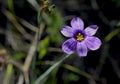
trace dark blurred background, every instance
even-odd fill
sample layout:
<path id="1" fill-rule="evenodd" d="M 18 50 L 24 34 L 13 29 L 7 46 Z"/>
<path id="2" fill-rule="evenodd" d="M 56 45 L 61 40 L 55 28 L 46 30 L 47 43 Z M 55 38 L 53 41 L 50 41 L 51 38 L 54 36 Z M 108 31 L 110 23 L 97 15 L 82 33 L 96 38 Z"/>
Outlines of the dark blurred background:
<path id="1" fill-rule="evenodd" d="M 88 56 L 83 58 L 78 57 L 76 53 L 74 54 L 68 59 L 59 67 L 53 71 L 46 81 L 45 84 L 74 84 L 72 83 L 81 84 L 120 84 L 120 28 L 120 0 L 49 0 L 50 5 L 55 5 L 55 6 L 50 13 L 47 13 L 41 17 L 42 19 L 40 23 L 44 23 L 44 28 L 42 32 L 41 38 L 39 39 L 37 48 L 36 52 L 36 56 L 33 60 L 29 71 L 31 72 L 30 77 L 31 84 L 38 77 L 50 67 L 54 62 L 55 61 L 64 54 L 61 50 L 61 46 L 63 42 L 67 39 L 61 35 L 60 31 L 64 25 L 70 25 L 70 20 L 74 17 L 79 17 L 83 19 L 85 26 L 86 27 L 92 24 L 95 24 L 99 26 L 99 29 L 96 35 L 97 36 L 101 39 L 103 44 L 102 45 L 100 49 L 95 51 L 90 51 L 88 52 Z M 38 26 L 37 19 L 37 14 L 39 7 L 43 6 L 42 2 L 39 0 L 37 0 L 37 6 L 34 2 L 33 4 L 34 1 L 31 3 L 32 0 L 0 0 L 0 58 L 2 58 L 6 59 L 7 57 L 8 56 L 16 61 L 18 61 L 23 64 L 26 58 L 27 53 L 35 34 L 34 28 L 32 27 L 33 25 L 36 29 Z M 5 60 L 5 63 L 1 61 L 0 62 L 0 81 L 5 80 L 4 76 L 7 69 L 8 64 Z M 12 82 L 9 83 L 11 84 L 16 84 L 18 80 L 20 72 L 19 69 L 14 66 L 13 65 L 12 78 L 13 76 Z M 93 78 L 90 77 L 92 76 Z"/>

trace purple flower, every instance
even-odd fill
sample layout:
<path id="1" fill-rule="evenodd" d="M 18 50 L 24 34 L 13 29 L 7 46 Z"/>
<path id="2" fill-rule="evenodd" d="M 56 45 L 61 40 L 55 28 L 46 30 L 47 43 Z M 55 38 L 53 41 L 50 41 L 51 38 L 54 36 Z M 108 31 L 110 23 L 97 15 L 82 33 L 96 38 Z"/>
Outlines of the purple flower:
<path id="1" fill-rule="evenodd" d="M 94 36 L 93 35 L 97 32 L 98 28 L 98 26 L 96 25 L 91 25 L 84 29 L 84 24 L 82 19 L 78 18 L 73 18 L 71 21 L 71 26 L 73 27 L 67 26 L 65 26 L 61 31 L 61 33 L 65 36 L 71 38 L 67 40 L 63 43 L 62 48 L 62 49 L 65 53 L 70 54 L 74 53 L 75 50 L 77 50 L 79 56 L 82 57 L 87 56 L 88 49 L 92 50 L 96 50 L 100 48 L 101 44 L 102 44 L 100 39 Z"/>

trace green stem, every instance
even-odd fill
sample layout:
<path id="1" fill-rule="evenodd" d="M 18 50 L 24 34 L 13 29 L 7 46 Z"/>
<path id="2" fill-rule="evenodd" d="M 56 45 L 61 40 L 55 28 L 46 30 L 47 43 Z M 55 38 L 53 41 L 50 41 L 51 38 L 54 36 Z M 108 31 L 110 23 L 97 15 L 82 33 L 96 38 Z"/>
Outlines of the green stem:
<path id="1" fill-rule="evenodd" d="M 44 80 L 54 69 L 58 66 L 66 59 L 71 55 L 67 55 L 62 58 L 62 59 L 58 61 L 54 64 L 45 72 L 36 80 L 35 84 L 43 84 L 45 81 Z"/>
<path id="2" fill-rule="evenodd" d="M 14 14 L 15 14 L 14 9 L 14 4 L 13 0 L 7 0 L 7 4 L 10 11 Z"/>
<path id="3" fill-rule="evenodd" d="M 69 70 L 74 72 L 85 77 L 89 79 L 97 80 L 98 79 L 88 73 L 80 70 L 81 69 L 77 69 L 76 67 L 66 64 L 65 64 L 62 66 Z"/>
<path id="4" fill-rule="evenodd" d="M 6 72 L 4 82 L 3 84 L 9 84 L 12 76 L 11 77 L 13 70 L 13 65 L 11 64 L 9 64 L 8 63 Z"/>
<path id="5" fill-rule="evenodd" d="M 42 16 L 42 10 L 38 11 L 37 18 L 38 26 L 39 28 L 40 24 Z"/>
<path id="6" fill-rule="evenodd" d="M 113 37 L 120 33 L 120 28 L 114 30 L 106 36 L 104 40 L 106 42 L 110 41 Z"/>

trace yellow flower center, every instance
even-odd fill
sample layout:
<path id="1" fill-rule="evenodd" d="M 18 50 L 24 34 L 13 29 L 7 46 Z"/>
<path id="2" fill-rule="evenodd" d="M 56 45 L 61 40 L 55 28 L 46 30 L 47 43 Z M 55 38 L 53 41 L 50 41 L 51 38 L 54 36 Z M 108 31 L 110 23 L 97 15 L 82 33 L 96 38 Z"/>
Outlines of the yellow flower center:
<path id="1" fill-rule="evenodd" d="M 80 33 L 78 33 L 78 36 L 77 34 L 76 38 L 78 41 L 84 40 L 84 38 L 82 34 Z"/>

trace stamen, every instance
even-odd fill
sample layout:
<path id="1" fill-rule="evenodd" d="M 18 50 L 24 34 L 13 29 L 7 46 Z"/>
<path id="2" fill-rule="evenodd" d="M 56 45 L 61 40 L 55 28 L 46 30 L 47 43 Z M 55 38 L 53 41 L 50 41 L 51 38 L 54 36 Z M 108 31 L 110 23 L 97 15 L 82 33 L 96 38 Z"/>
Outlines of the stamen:
<path id="1" fill-rule="evenodd" d="M 77 34 L 76 38 L 78 41 L 84 40 L 84 38 L 82 34 L 80 33 L 78 33 L 78 36 Z"/>

